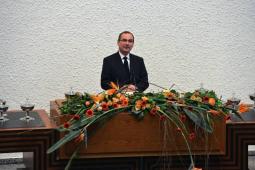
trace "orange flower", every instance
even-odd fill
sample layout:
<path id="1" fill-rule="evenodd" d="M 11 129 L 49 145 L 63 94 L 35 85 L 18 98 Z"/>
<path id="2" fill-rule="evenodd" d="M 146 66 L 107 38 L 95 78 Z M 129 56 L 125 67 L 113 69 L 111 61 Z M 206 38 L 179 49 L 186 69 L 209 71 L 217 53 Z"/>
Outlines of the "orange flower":
<path id="1" fill-rule="evenodd" d="M 200 96 L 192 95 L 190 98 L 190 99 L 195 101 L 202 102 L 202 98 Z"/>
<path id="2" fill-rule="evenodd" d="M 208 103 L 212 106 L 216 105 L 215 104 L 215 99 L 213 98 L 209 98 Z"/>
<path id="3" fill-rule="evenodd" d="M 249 110 L 248 106 L 242 103 L 239 105 L 238 111 L 241 113 L 248 112 Z"/>
<path id="4" fill-rule="evenodd" d="M 93 116 L 94 114 L 93 110 L 90 109 L 86 111 L 86 116 L 89 117 Z"/>
<path id="5" fill-rule="evenodd" d="M 98 103 L 104 99 L 104 94 L 100 93 L 102 94 L 95 95 L 91 95 L 92 100 L 96 103 Z"/>
<path id="6" fill-rule="evenodd" d="M 119 97 L 123 96 L 121 93 L 117 93 L 116 96 L 117 98 L 121 98 Z"/>
<path id="7" fill-rule="evenodd" d="M 110 89 L 106 91 L 106 94 L 111 96 L 112 95 L 118 90 L 115 89 Z"/>
<path id="8" fill-rule="evenodd" d="M 128 100 L 123 100 L 121 104 L 123 106 L 128 106 Z"/>
<path id="9" fill-rule="evenodd" d="M 138 100 L 137 99 L 136 104 L 135 106 L 137 110 L 141 109 L 142 105 L 142 100 Z"/>
<path id="10" fill-rule="evenodd" d="M 142 107 L 146 107 L 147 101 L 142 101 L 141 103 Z"/>
<path id="11" fill-rule="evenodd" d="M 118 103 L 119 101 L 119 99 L 114 97 L 112 99 L 113 103 Z"/>
<path id="12" fill-rule="evenodd" d="M 147 103 L 146 106 L 146 108 L 149 108 L 147 109 L 151 108 L 151 104 Z"/>
<path id="13" fill-rule="evenodd" d="M 113 103 L 111 103 L 113 102 L 109 100 L 107 103 L 108 106 L 112 106 Z"/>
<path id="14" fill-rule="evenodd" d="M 128 98 L 123 95 L 122 95 L 119 97 L 120 101 L 128 100 Z"/>
<path id="15" fill-rule="evenodd" d="M 63 126 L 63 127 L 67 129 L 68 128 L 70 127 L 70 123 L 69 122 L 65 122 Z"/>
<path id="16" fill-rule="evenodd" d="M 128 104 L 128 98 L 126 96 L 122 95 L 120 95 L 119 98 L 119 100 L 122 106 L 127 106 Z"/>
<path id="17" fill-rule="evenodd" d="M 212 110 L 206 111 L 208 112 L 215 116 L 219 115 L 221 113 L 218 111 L 214 110 L 210 109 Z"/>
<path id="18" fill-rule="evenodd" d="M 99 97 L 100 101 L 104 100 L 105 96 L 105 94 L 101 93 L 97 95 Z"/>
<path id="19" fill-rule="evenodd" d="M 112 87 L 114 89 L 118 90 L 119 88 L 120 87 L 113 82 L 110 82 L 110 87 Z"/>
<path id="20" fill-rule="evenodd" d="M 79 143 L 83 141 L 85 137 L 84 133 L 81 133 L 79 136 L 74 139 L 74 142 Z"/>
<path id="21" fill-rule="evenodd" d="M 145 95 L 144 97 L 143 95 L 142 100 L 147 102 L 148 100 L 148 99 Z"/>
<path id="22" fill-rule="evenodd" d="M 164 96 L 169 99 L 173 99 L 177 96 L 176 95 L 168 90 L 164 90 L 163 93 Z"/>

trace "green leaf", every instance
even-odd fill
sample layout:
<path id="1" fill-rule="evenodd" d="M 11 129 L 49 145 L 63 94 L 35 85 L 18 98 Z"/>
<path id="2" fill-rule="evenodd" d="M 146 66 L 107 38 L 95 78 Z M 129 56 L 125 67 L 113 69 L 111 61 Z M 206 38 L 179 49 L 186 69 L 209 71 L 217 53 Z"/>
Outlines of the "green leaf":
<path id="1" fill-rule="evenodd" d="M 213 131 L 213 130 L 209 123 L 207 119 L 205 119 L 203 113 L 199 111 L 198 110 L 199 114 L 197 114 L 194 112 L 192 112 L 184 108 L 185 109 L 183 109 L 187 116 L 198 126 L 202 128 L 206 131 L 210 133 L 214 132 Z"/>
<path id="2" fill-rule="evenodd" d="M 207 96 L 213 98 L 215 98 L 216 100 L 217 97 L 214 91 L 212 91 L 212 90 L 208 92 Z"/>
<path id="3" fill-rule="evenodd" d="M 184 94 L 184 98 L 190 98 L 191 97 L 193 93 L 189 92 L 188 92 Z"/>
<path id="4" fill-rule="evenodd" d="M 66 143 L 70 141 L 76 137 L 81 133 L 81 130 L 77 130 L 75 131 L 71 131 L 62 138 L 56 143 L 47 150 L 47 154 L 49 154 L 53 152 L 59 148 Z"/>
<path id="5" fill-rule="evenodd" d="M 127 111 L 133 106 L 131 104 L 130 106 L 119 108 L 117 108 L 106 111 L 102 114 L 95 117 L 95 119 L 92 119 L 86 126 L 86 128 L 98 121 L 107 116 L 107 115 L 112 116 L 112 114 L 116 114 L 120 112 Z"/>
<path id="6" fill-rule="evenodd" d="M 165 103 L 166 101 L 166 99 L 164 98 L 153 98 L 151 99 L 157 103 L 162 104 L 160 103 Z"/>
<path id="7" fill-rule="evenodd" d="M 83 144 L 84 143 L 80 143 L 73 153 L 72 155 L 69 159 L 68 163 L 65 168 L 65 170 L 69 170 L 70 167 L 73 160 L 73 159 L 77 157 L 77 154 Z"/>
<path id="8" fill-rule="evenodd" d="M 61 126 L 56 129 L 56 130 L 60 132 L 66 132 L 70 131 L 62 126 Z"/>
<path id="9" fill-rule="evenodd" d="M 179 107 L 175 104 L 173 104 L 171 105 L 175 112 L 179 113 L 178 108 Z"/>
<path id="10" fill-rule="evenodd" d="M 92 118 L 87 118 L 74 122 L 69 128 L 69 129 L 75 130 L 79 128 L 81 128 L 89 123 L 92 119 L 96 117 L 96 116 Z"/>

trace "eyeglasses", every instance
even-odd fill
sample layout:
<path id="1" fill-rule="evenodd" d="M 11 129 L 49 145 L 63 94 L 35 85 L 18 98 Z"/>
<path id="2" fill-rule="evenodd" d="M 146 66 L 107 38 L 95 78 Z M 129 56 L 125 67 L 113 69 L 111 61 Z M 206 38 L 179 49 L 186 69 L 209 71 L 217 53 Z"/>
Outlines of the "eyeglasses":
<path id="1" fill-rule="evenodd" d="M 122 42 L 126 42 L 133 43 L 135 41 L 132 39 L 123 39 L 119 40 Z"/>

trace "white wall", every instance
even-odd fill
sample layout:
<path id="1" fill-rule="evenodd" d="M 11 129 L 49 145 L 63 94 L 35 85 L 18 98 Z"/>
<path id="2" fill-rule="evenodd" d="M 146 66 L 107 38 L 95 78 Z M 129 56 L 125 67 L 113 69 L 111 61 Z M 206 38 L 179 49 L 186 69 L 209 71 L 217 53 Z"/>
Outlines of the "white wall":
<path id="1" fill-rule="evenodd" d="M 84 1 L 80 0 L 65 1 L 53 0 L 0 0 L 0 98 L 6 99 L 11 109 L 18 109 L 20 104 L 28 98 L 36 104 L 36 108 L 41 108 L 49 110 L 49 101 L 58 98 L 62 98 L 71 86 L 77 91 L 100 92 L 100 78 L 102 61 L 104 57 L 117 51 L 116 41 L 119 32 L 126 30 L 132 31 L 135 36 L 135 46 L 132 52 L 144 58 L 146 63 L 150 81 L 168 87 L 173 83 L 178 84 L 176 88 L 187 91 L 197 89 L 202 81 L 205 88 L 213 89 L 225 99 L 231 96 L 233 92 L 245 102 L 251 102 L 247 96 L 255 90 L 255 0 L 219 0 L 215 1 L 203 0 L 181 0 L 177 1 L 161 0 L 106 0 L 102 1 L 88 0 Z M 158 89 L 151 86 L 147 91 L 153 91 Z"/>

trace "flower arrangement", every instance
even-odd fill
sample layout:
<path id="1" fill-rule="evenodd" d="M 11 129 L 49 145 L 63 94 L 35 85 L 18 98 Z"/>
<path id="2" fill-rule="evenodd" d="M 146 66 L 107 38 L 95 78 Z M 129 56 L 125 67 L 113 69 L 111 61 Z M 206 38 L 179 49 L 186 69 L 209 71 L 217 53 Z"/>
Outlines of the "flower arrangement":
<path id="1" fill-rule="evenodd" d="M 119 88 L 116 84 L 111 83 L 112 88 L 96 95 L 76 93 L 75 95 L 67 99 L 60 108 L 62 114 L 68 114 L 73 115 L 71 119 L 58 127 L 58 130 L 67 134 L 50 148 L 48 149 L 47 153 L 51 153 L 58 149 L 59 147 L 72 140 L 74 140 L 77 145 L 77 149 L 75 150 L 68 163 L 66 169 L 70 167 L 72 159 L 76 156 L 78 151 L 87 140 L 87 131 L 88 127 L 97 122 L 105 121 L 120 112 L 126 111 L 131 112 L 133 116 L 137 118 L 137 120 L 142 120 L 144 116 L 152 116 L 161 121 L 171 121 L 175 126 L 177 131 L 181 133 L 190 154 L 191 164 L 190 169 L 196 169 L 191 153 L 190 144 L 196 137 L 195 127 L 201 129 L 208 133 L 213 133 L 213 123 L 218 120 L 222 121 L 226 121 L 230 119 L 229 113 L 231 112 L 240 117 L 239 112 L 235 110 L 225 106 L 220 98 L 218 98 L 214 91 L 202 89 L 196 90 L 194 92 L 180 93 L 173 89 L 165 89 L 160 92 L 154 93 L 144 93 L 136 92 L 132 94 L 125 93 L 124 88 Z M 241 111 L 246 110 L 243 106 Z"/>

